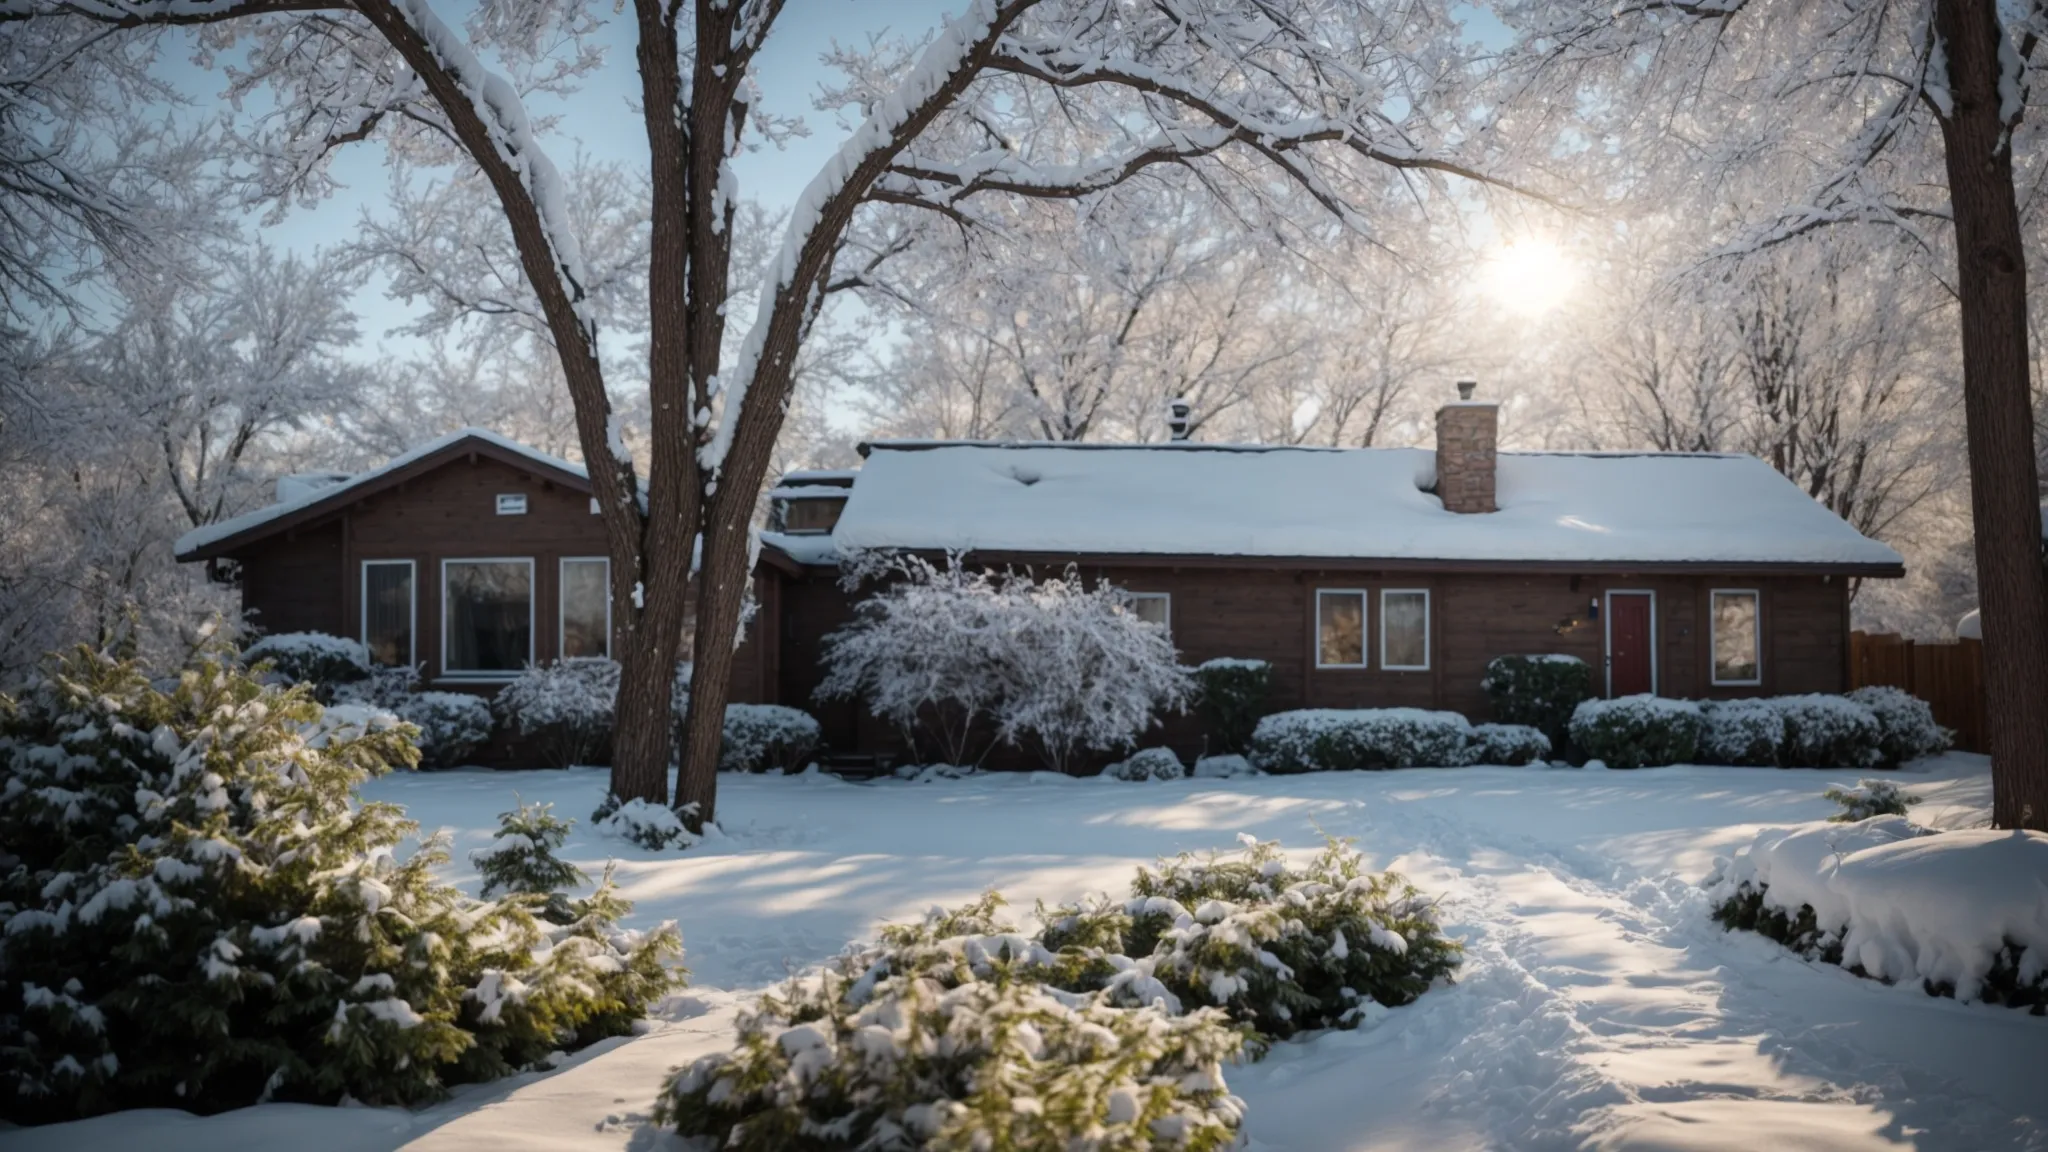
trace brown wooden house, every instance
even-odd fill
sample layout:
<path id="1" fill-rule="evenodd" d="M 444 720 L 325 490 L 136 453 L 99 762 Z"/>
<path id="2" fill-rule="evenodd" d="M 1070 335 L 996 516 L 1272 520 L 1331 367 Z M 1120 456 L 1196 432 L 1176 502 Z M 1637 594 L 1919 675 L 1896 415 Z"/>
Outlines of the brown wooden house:
<path id="1" fill-rule="evenodd" d="M 1587 661 L 1600 692 L 1702 698 L 1846 689 L 1851 580 L 1904 575 L 1898 554 L 1863 536 L 1753 456 L 1711 454 L 1496 453 L 1496 408 L 1459 401 L 1438 413 L 1438 449 L 1316 449 L 1175 442 L 1150 445 L 898 442 L 866 444 L 858 471 L 789 474 L 777 485 L 754 584 L 760 607 L 737 659 L 735 700 L 791 704 L 819 715 L 829 744 L 848 751 L 886 747 L 895 736 L 851 704 L 816 704 L 821 641 L 853 611 L 836 569 L 841 550 L 885 548 L 1042 570 L 1067 568 L 1129 588 L 1142 614 L 1165 625 L 1189 664 L 1221 656 L 1264 659 L 1275 668 L 1275 708 L 1417 706 L 1486 717 L 1484 665 L 1503 653 L 1566 653 Z M 280 503 L 181 540 L 180 559 L 232 561 L 256 625 L 270 631 L 316 630 L 363 639 L 378 661 L 421 663 L 429 683 L 488 689 L 529 662 L 610 652 L 603 540 L 583 469 L 478 430 L 463 430 L 358 477 L 308 477 L 280 487 Z M 1183 755 L 1200 751 L 1199 731 L 1177 720 L 1165 736 Z"/>

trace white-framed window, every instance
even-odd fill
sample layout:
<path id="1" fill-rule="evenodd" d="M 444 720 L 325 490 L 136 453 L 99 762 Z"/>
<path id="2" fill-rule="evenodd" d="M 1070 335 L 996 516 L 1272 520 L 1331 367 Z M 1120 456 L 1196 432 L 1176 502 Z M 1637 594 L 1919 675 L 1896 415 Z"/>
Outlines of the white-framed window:
<path id="1" fill-rule="evenodd" d="M 527 496 L 523 493 L 496 494 L 496 510 L 498 515 L 525 515 L 528 509 L 528 503 Z"/>
<path id="2" fill-rule="evenodd" d="M 1425 589 L 1383 589 L 1380 593 L 1380 669 L 1394 671 L 1422 671 L 1430 668 L 1429 592 Z"/>
<path id="3" fill-rule="evenodd" d="M 533 660 L 534 623 L 534 561 L 527 557 L 452 558 L 442 562 L 442 671 L 445 676 L 484 679 L 510 679 Z"/>
<path id="4" fill-rule="evenodd" d="M 412 667 L 416 661 L 416 626 L 417 622 L 416 569 L 413 560 L 365 560 L 361 566 L 361 637 L 372 663 L 381 666 Z"/>
<path id="5" fill-rule="evenodd" d="M 1318 589 L 1316 595 L 1316 667 L 1321 668 L 1363 668 L 1367 666 L 1366 631 L 1367 591 L 1358 589 Z"/>
<path id="6" fill-rule="evenodd" d="M 1140 619 L 1171 632 L 1171 594 L 1152 592 L 1129 592 L 1128 596 L 1132 613 Z"/>
<path id="7" fill-rule="evenodd" d="M 562 659 L 608 657 L 612 629 L 608 558 L 602 557 L 565 557 L 560 562 L 559 597 L 559 655 Z"/>
<path id="8" fill-rule="evenodd" d="M 1753 589 L 1716 589 L 1711 592 L 1710 616 L 1712 623 L 1712 684 L 1719 686 L 1756 686 L 1761 684 L 1760 591 Z"/>

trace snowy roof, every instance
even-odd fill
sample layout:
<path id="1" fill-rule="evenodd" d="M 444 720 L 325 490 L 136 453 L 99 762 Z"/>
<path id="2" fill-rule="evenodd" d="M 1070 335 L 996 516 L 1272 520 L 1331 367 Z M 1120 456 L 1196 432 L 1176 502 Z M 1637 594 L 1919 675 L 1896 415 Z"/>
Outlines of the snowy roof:
<path id="1" fill-rule="evenodd" d="M 280 485 L 279 495 L 289 497 L 230 519 L 198 527 L 181 536 L 174 547 L 178 559 L 190 559 L 202 549 L 327 502 L 346 503 L 346 498 L 409 466 L 469 441 L 478 441 L 541 466 L 587 481 L 587 471 L 579 465 L 537 450 L 483 428 L 465 427 L 419 446 L 374 468 L 325 485 Z"/>
<path id="2" fill-rule="evenodd" d="M 1433 493 L 1435 454 L 1427 449 L 1332 449 L 1194 444 L 1096 445 L 905 441 L 874 443 L 832 537 L 839 548 L 957 549 L 1002 552 L 1422 561 L 1648 563 L 1832 566 L 1897 571 L 1900 554 L 1864 536 L 1757 458 L 1740 454 L 1504 453 L 1498 458 L 1497 513 L 1448 513 Z"/>
<path id="3" fill-rule="evenodd" d="M 763 545 L 777 549 L 799 564 L 819 566 L 837 565 L 838 553 L 834 538 L 830 533 L 804 533 L 794 534 L 764 531 L 759 534 Z"/>

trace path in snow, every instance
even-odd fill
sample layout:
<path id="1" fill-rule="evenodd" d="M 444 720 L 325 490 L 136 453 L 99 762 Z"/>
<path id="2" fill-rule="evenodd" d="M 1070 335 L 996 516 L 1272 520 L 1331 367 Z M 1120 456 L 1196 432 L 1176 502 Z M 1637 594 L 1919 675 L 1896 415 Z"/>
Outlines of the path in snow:
<path id="1" fill-rule="evenodd" d="M 1310 852 L 1324 833 L 1354 837 L 1378 866 L 1398 868 L 1442 900 L 1445 921 L 1469 949 L 1459 981 L 1389 1015 L 1377 1028 L 1276 1045 L 1266 1060 L 1229 1073 L 1249 1107 L 1248 1137 L 1255 1152 L 1495 1149 L 1843 1150 L 2048 1148 L 2048 1021 L 2001 1009 L 1956 1004 L 1802 962 L 1757 937 L 1723 934 L 1709 922 L 1697 880 L 1759 827 L 1823 817 L 1826 773 L 1684 768 L 1635 773 L 1476 769 L 1131 785 L 1016 776 L 924 785 L 751 778 L 722 780 L 721 812 L 731 834 L 681 856 L 648 853 L 578 828 L 565 853 L 593 873 L 612 854 L 639 921 L 674 916 L 683 924 L 694 983 L 645 1037 L 599 1045 L 554 1071 L 461 1090 L 451 1101 L 422 1111 L 255 1108 L 208 1120 L 136 1114 L 0 1137 L 7 1149 L 297 1147 L 304 1149 L 656 1149 L 680 1145 L 644 1123 L 665 1070 L 729 1043 L 732 1013 L 755 991 L 894 920 L 998 886 L 1021 916 L 1033 905 L 1126 886 L 1132 869 L 1163 853 L 1229 847 L 1240 830 Z M 453 828 L 458 859 L 485 842 L 514 790 L 580 817 L 603 790 L 600 772 L 408 775 L 375 782 L 373 795 L 406 803 L 425 825 Z M 1983 759 L 1952 756 L 1906 778 L 1931 799 L 1915 814 L 1965 824 L 1987 805 Z"/>

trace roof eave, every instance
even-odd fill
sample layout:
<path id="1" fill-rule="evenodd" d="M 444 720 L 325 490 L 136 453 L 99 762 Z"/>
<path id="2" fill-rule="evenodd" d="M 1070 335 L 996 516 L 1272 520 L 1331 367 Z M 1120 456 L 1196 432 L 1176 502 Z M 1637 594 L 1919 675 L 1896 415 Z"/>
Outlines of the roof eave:
<path id="1" fill-rule="evenodd" d="M 1402 571 L 1592 574 L 1630 574 L 1656 572 L 1679 574 L 1821 575 L 1891 579 L 1904 578 L 1903 562 L 1845 561 L 1584 560 L 1476 559 L 1244 555 L 1236 554 L 1099 553 L 969 549 L 961 554 L 980 563 L 1026 565 L 1081 563 L 1098 566 L 1269 569 L 1346 571 L 1369 570 Z M 912 547 L 903 550 L 931 555 L 945 555 L 949 549 Z"/>

